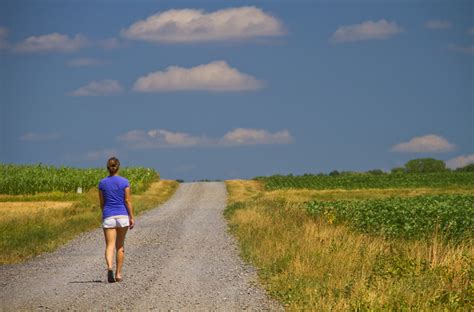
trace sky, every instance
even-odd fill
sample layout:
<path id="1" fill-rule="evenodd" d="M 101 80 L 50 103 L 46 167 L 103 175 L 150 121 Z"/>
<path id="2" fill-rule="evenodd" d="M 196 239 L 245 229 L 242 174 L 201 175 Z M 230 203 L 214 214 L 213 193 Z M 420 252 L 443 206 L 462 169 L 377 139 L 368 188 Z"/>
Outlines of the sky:
<path id="1" fill-rule="evenodd" d="M 261 175 L 314 173 L 346 170 L 363 171 L 374 169 L 389 170 L 415 158 L 430 157 L 444 160 L 450 168 L 455 168 L 474 162 L 473 122 L 474 118 L 474 2 L 470 0 L 310 1 L 17 1 L 1 0 L 0 6 L 0 162 L 20 164 L 42 163 L 55 166 L 104 167 L 109 156 L 118 156 L 123 166 L 154 167 L 163 178 L 184 180 L 250 178 Z"/>

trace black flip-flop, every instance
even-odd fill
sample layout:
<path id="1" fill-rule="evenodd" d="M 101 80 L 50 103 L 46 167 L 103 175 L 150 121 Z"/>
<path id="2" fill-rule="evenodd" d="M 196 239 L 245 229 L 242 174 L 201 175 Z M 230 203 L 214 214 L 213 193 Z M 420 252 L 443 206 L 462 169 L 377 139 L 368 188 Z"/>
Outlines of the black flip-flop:
<path id="1" fill-rule="evenodd" d="M 116 281 L 114 275 L 113 270 L 108 270 L 107 275 L 107 279 L 109 283 L 114 283 Z"/>

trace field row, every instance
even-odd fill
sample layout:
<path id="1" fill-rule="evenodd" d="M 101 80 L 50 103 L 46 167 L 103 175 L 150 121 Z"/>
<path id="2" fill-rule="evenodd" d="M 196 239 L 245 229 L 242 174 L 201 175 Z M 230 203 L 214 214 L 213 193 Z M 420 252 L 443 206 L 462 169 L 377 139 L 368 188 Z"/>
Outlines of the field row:
<path id="1" fill-rule="evenodd" d="M 383 188 L 405 188 L 438 187 L 461 187 L 474 188 L 474 172 L 443 172 L 441 173 L 428 173 L 418 174 L 414 173 L 402 174 L 389 174 L 375 175 L 367 173 L 353 173 L 334 176 L 320 175 L 313 175 L 291 176 L 275 175 L 267 177 L 256 177 L 255 180 L 263 181 L 265 185 L 266 190 L 272 190 L 289 188 L 304 189 L 302 188 L 313 189 L 354 189 Z"/>
<path id="2" fill-rule="evenodd" d="M 64 192 L 68 193 L 75 192 L 80 188 L 85 191 L 97 186 L 100 180 L 108 175 L 107 170 L 100 168 L 94 168 L 84 169 L 65 167 L 57 167 L 42 165 L 18 165 L 0 164 L 0 194 L 9 194 L 13 195 L 26 194 L 32 194 L 48 192 Z M 159 176 L 155 170 L 150 168 L 135 167 L 133 168 L 124 168 L 120 170 L 120 175 L 129 179 L 134 192 L 139 193 L 145 191 L 152 182 L 157 180 Z"/>

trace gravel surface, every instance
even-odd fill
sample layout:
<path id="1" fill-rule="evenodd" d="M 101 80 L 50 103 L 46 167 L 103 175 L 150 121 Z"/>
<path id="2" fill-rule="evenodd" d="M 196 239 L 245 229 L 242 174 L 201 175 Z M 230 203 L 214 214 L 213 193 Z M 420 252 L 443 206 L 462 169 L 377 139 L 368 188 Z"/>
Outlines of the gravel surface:
<path id="1" fill-rule="evenodd" d="M 123 271 L 123 282 L 110 284 L 106 282 L 106 268 L 103 254 L 105 245 L 102 230 L 98 229 L 81 235 L 55 252 L 41 255 L 25 263 L 0 267 L 1 306 L 3 311 L 23 309 L 56 310 L 60 309 L 87 310 L 190 310 L 281 310 L 282 306 L 268 298 L 257 284 L 256 272 L 239 258 L 236 242 L 227 232 L 227 226 L 222 214 L 226 204 L 226 193 L 225 184 L 221 182 L 200 182 L 196 183 L 182 183 L 171 199 L 156 209 L 146 212 L 137 218 L 136 227 L 128 232 L 125 244 L 125 261 Z"/>

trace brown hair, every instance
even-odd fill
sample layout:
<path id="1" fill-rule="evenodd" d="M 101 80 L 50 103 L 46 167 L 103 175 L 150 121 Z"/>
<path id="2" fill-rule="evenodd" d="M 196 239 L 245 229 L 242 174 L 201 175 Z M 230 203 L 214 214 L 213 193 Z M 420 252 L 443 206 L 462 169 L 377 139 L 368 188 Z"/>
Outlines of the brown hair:
<path id="1" fill-rule="evenodd" d="M 116 173 L 119 170 L 120 166 L 120 162 L 116 157 L 112 157 L 108 159 L 107 164 L 107 170 L 108 170 L 110 175 L 112 175 Z"/>

